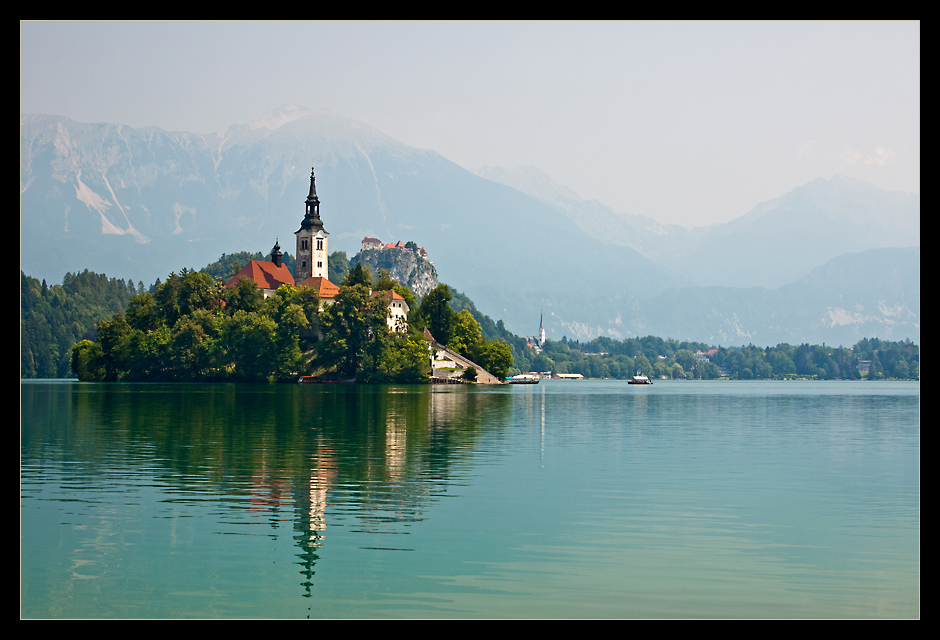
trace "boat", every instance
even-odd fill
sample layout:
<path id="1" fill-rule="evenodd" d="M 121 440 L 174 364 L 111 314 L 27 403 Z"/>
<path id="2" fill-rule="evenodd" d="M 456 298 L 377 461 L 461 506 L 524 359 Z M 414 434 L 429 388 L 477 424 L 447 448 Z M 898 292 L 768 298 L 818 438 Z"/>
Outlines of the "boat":
<path id="1" fill-rule="evenodd" d="M 628 384 L 637 384 L 652 385 L 653 383 L 648 377 L 644 375 L 639 371 L 637 371 L 636 375 L 633 376 L 631 380 L 628 381 Z"/>
<path id="2" fill-rule="evenodd" d="M 304 375 L 306 376 L 300 376 L 297 382 L 300 384 L 337 384 L 339 381 L 324 380 L 317 376 Z"/>
<path id="3" fill-rule="evenodd" d="M 523 374 L 521 375 L 514 376 L 508 380 L 508 384 L 539 384 L 539 378 L 535 376 L 527 374 Z"/>

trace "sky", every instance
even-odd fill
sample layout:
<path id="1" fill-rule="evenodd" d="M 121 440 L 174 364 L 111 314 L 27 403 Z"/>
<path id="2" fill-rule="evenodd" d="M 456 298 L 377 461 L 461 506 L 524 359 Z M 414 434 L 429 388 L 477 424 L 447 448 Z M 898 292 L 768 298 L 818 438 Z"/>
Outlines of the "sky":
<path id="1" fill-rule="evenodd" d="M 726 222 L 809 181 L 839 174 L 868 181 L 884 189 L 920 194 L 920 24 L 916 22 L 668 22 L 424 22 L 366 23 L 322 22 L 20 22 L 20 114 L 55 114 L 83 122 L 107 122 L 205 134 L 254 120 L 283 103 L 328 109 L 364 122 L 411 146 L 431 149 L 466 168 L 536 166 L 586 199 L 596 199 L 620 212 L 649 216 L 661 222 L 693 227 Z"/>

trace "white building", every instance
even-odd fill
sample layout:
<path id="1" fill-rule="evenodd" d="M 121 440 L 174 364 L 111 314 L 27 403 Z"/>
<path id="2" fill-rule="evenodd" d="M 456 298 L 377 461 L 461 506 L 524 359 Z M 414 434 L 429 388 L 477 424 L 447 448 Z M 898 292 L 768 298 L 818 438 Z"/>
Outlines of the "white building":
<path id="1" fill-rule="evenodd" d="M 387 291 L 382 291 L 370 292 L 371 296 L 384 298 L 387 302 L 389 313 L 387 319 L 387 323 L 391 331 L 404 332 L 408 330 L 407 317 L 410 309 L 404 298 L 399 294 L 391 289 Z"/>

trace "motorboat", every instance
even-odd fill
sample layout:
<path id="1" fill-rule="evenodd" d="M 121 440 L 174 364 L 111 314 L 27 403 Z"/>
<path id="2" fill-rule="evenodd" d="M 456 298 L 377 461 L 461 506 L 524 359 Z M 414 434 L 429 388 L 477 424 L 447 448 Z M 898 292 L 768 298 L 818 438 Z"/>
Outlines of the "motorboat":
<path id="1" fill-rule="evenodd" d="M 637 371 L 636 375 L 633 376 L 631 380 L 628 381 L 628 384 L 635 384 L 652 385 L 653 383 L 648 377 L 644 375 L 639 371 Z"/>

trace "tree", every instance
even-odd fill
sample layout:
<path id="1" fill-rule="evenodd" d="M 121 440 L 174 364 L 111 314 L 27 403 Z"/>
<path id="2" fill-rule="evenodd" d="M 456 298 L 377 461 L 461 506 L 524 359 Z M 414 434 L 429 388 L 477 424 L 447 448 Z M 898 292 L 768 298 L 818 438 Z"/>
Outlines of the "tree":
<path id="1" fill-rule="evenodd" d="M 106 374 L 105 361 L 103 351 L 98 343 L 87 340 L 82 340 L 74 345 L 72 350 L 71 365 L 72 371 L 76 373 L 80 381 L 87 382 L 104 381 Z"/>
<path id="2" fill-rule="evenodd" d="M 444 345 L 448 345 L 453 335 L 454 320 L 455 314 L 448 304 L 452 297 L 449 287 L 444 284 L 440 284 L 423 298 L 419 311 L 419 315 L 437 342 Z"/>
<path id="3" fill-rule="evenodd" d="M 475 360 L 478 364 L 497 378 L 502 379 L 508 375 L 509 370 L 513 365 L 513 360 L 512 349 L 509 344 L 499 341 L 493 341 L 484 339 L 477 351 Z"/>
<path id="4" fill-rule="evenodd" d="M 680 364 L 684 371 L 690 371 L 695 368 L 696 360 L 692 351 L 687 349 L 682 349 L 677 351 L 675 357 L 677 363 Z"/>
<path id="5" fill-rule="evenodd" d="M 149 293 L 145 292 L 137 295 L 129 301 L 126 317 L 127 321 L 133 329 L 146 332 L 156 329 L 160 322 L 160 319 L 153 296 Z"/>
<path id="6" fill-rule="evenodd" d="M 107 381 L 119 381 L 127 371 L 131 354 L 125 348 L 125 340 L 134 331 L 124 318 L 123 314 L 117 312 L 111 321 L 102 320 L 98 324 L 97 331 L 99 344 L 104 355 Z"/>
<path id="7" fill-rule="evenodd" d="M 264 300 L 264 296 L 263 292 L 257 284 L 251 279 L 244 276 L 240 276 L 235 286 L 227 289 L 224 293 L 225 307 L 226 311 L 229 315 L 233 315 L 238 311 L 243 311 L 247 313 L 254 313 L 260 311 Z"/>
<path id="8" fill-rule="evenodd" d="M 300 347 L 300 333 L 311 325 L 308 319 L 309 308 L 305 310 L 302 304 L 317 301 L 316 294 L 312 297 L 303 290 L 287 285 L 282 285 L 274 294 L 265 300 L 265 314 L 276 323 L 276 332 L 274 362 L 274 377 L 279 380 L 288 380 L 294 377 L 302 366 L 303 357 Z"/>
<path id="9" fill-rule="evenodd" d="M 341 282 L 341 287 L 350 287 L 360 285 L 364 286 L 368 288 L 372 286 L 372 279 L 369 267 L 358 262 L 355 267 L 351 269 Z"/>
<path id="10" fill-rule="evenodd" d="M 226 353 L 226 366 L 235 380 L 259 382 L 268 380 L 276 371 L 276 337 L 277 325 L 273 320 L 258 313 L 250 313 L 240 310 L 223 321 L 221 329 L 221 341 Z"/>
<path id="11" fill-rule="evenodd" d="M 207 310 L 199 310 L 192 316 L 182 316 L 174 326 L 171 344 L 171 363 L 174 379 L 182 381 L 196 381 L 212 379 L 215 372 L 212 358 L 219 325 Z"/>
<path id="12" fill-rule="evenodd" d="M 375 367 L 381 358 L 389 332 L 386 321 L 388 312 L 385 300 L 380 297 L 370 297 L 367 284 L 343 285 L 332 304 L 325 308 L 320 317 L 324 338 L 319 344 L 318 363 L 327 368 L 333 368 L 344 378 L 354 378 L 363 368 L 363 358 L 368 358 L 365 369 Z M 346 280 L 358 277 L 354 268 Z"/>
<path id="13" fill-rule="evenodd" d="M 372 287 L 373 291 L 383 291 L 394 290 L 395 286 L 399 283 L 391 277 L 390 272 L 386 269 L 379 269 L 376 273 Z"/>
<path id="14" fill-rule="evenodd" d="M 452 337 L 448 346 L 457 353 L 466 357 L 473 358 L 473 354 L 482 339 L 482 334 L 480 324 L 474 319 L 472 315 L 466 308 L 457 313 L 454 317 Z M 432 331 L 432 335 L 437 336 Z"/>
<path id="15" fill-rule="evenodd" d="M 328 272 L 332 282 L 342 282 L 349 271 L 349 263 L 346 252 L 342 251 L 335 251 L 328 256 Z"/>

